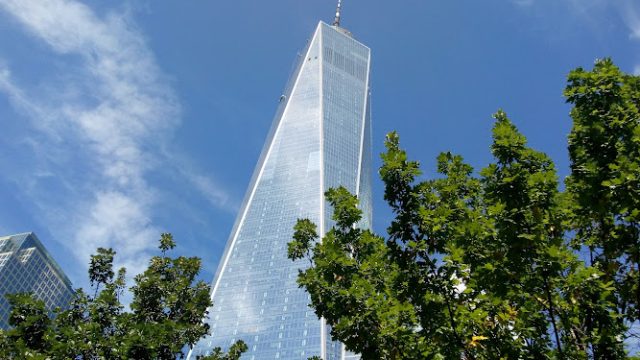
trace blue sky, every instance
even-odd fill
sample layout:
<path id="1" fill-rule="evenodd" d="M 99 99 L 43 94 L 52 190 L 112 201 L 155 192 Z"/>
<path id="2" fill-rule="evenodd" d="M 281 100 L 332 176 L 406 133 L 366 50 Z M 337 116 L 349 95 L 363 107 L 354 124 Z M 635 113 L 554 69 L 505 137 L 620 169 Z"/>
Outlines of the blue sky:
<path id="1" fill-rule="evenodd" d="M 204 259 L 203 279 L 209 281 L 214 273 L 295 58 L 319 20 L 331 22 L 335 4 L 334 0 L 140 1 L 0 0 L 0 234 L 35 231 L 77 286 L 85 286 L 88 257 L 98 245 L 119 250 L 119 262 L 136 273 L 154 252 L 159 232 L 171 231 L 179 242 L 178 253 L 199 256 Z M 557 163 L 562 177 L 567 173 L 566 137 L 571 125 L 562 95 L 566 74 L 576 66 L 591 67 L 595 59 L 610 56 L 624 71 L 640 73 L 640 4 L 635 0 L 515 0 L 403 1 L 345 0 L 343 25 L 373 50 L 372 84 L 374 154 L 380 154 L 385 133 L 397 129 L 411 157 L 420 160 L 428 177 L 433 174 L 436 154 L 448 150 L 461 154 L 478 169 L 489 163 L 491 114 L 502 107 L 535 147 L 550 154 Z M 382 233 L 390 217 L 383 203 L 381 183 L 376 179 L 374 190 L 374 227 Z"/>

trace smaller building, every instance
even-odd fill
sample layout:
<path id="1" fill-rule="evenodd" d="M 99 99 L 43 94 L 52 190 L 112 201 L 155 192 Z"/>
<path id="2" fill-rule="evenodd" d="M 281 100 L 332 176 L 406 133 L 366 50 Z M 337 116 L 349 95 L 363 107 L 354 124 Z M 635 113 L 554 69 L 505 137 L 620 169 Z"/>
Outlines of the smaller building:
<path id="1" fill-rule="evenodd" d="M 0 237 L 0 330 L 9 328 L 8 320 L 11 309 L 5 295 L 14 293 L 31 292 L 39 299 L 44 301 L 50 312 L 57 307 L 65 308 L 69 304 L 74 294 L 70 281 L 33 232 L 2 237 Z"/>

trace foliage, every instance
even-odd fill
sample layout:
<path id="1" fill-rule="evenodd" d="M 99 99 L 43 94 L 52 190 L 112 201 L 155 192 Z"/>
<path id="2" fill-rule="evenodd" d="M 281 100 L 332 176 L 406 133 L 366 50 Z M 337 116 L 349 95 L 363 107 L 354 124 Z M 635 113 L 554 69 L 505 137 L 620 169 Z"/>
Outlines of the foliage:
<path id="1" fill-rule="evenodd" d="M 570 103 L 574 105 L 571 115 L 574 120 L 574 125 L 569 138 L 569 153 L 571 160 L 572 175 L 567 182 L 568 191 L 573 198 L 573 227 L 577 230 L 576 243 L 589 248 L 590 262 L 604 273 L 608 281 L 615 282 L 618 290 L 615 295 L 618 306 L 629 321 L 640 320 L 640 279 L 639 275 L 640 251 L 640 78 L 623 73 L 607 59 L 596 63 L 593 71 L 589 72 L 579 68 L 571 73 L 565 95 Z"/>
<path id="2" fill-rule="evenodd" d="M 56 317 L 50 318 L 43 302 L 35 299 L 29 294 L 10 295 L 8 298 L 13 310 L 8 323 L 13 327 L 6 331 L 0 331 L 0 351 L 6 359 L 175 359 L 184 357 L 182 350 L 185 345 L 192 346 L 208 332 L 208 325 L 201 321 L 208 307 L 212 305 L 209 295 L 210 287 L 202 281 L 195 281 L 201 266 L 201 259 L 183 257 L 171 258 L 166 255 L 176 245 L 171 234 L 163 233 L 160 240 L 161 256 L 155 256 L 150 260 L 148 268 L 134 279 L 135 284 L 130 289 L 133 299 L 130 305 L 130 311 L 125 311 L 121 298 L 126 288 L 124 268 L 119 269 L 116 275 L 113 269 L 115 250 L 101 248 L 90 258 L 89 277 L 95 296 L 89 297 L 82 289 L 78 289 L 68 310 L 56 309 Z M 237 360 L 247 348 L 243 341 L 237 341 L 226 354 L 219 349 L 201 360 Z"/>
<path id="3" fill-rule="evenodd" d="M 442 153 L 437 158 L 438 177 L 423 180 L 418 161 L 410 161 L 394 132 L 387 136 L 380 175 L 385 185 L 384 197 L 395 215 L 384 238 L 358 226 L 361 215 L 356 198 L 343 188 L 331 189 L 324 194 L 333 208 L 335 225 L 320 239 L 318 228 L 308 220 L 299 220 L 289 250 L 290 259 L 308 258 L 312 266 L 299 272 L 298 283 L 310 293 L 313 309 L 331 325 L 332 336 L 366 359 L 625 359 L 624 339 L 630 335 L 628 325 L 637 320 L 640 303 L 640 243 L 638 222 L 640 215 L 640 171 L 639 78 L 624 74 L 609 59 L 597 62 L 593 71 L 572 70 L 565 94 L 572 108 L 574 127 L 568 140 L 572 164 L 566 191 L 560 191 L 555 166 L 548 156 L 529 147 L 525 138 L 501 110 L 495 114 L 491 151 L 495 161 L 477 173 L 457 155 Z"/>

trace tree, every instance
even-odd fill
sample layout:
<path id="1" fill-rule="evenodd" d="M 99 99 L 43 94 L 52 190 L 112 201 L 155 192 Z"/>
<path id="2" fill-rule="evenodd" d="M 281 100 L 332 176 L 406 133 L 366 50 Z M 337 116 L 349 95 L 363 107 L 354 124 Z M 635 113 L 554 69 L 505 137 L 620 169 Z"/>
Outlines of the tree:
<path id="1" fill-rule="evenodd" d="M 384 197 L 395 215 L 384 238 L 357 226 L 361 216 L 357 198 L 343 188 L 331 189 L 324 194 L 333 208 L 334 227 L 320 239 L 315 225 L 309 220 L 299 220 L 289 247 L 290 259 L 308 258 L 312 266 L 299 272 L 298 284 L 309 292 L 317 315 L 326 319 L 335 338 L 366 359 L 610 359 L 626 357 L 624 342 L 630 322 L 638 320 L 640 240 L 638 236 L 638 217 L 640 213 L 640 128 L 639 124 L 640 84 L 638 78 L 621 73 L 610 60 L 602 60 L 589 72 L 579 69 L 570 73 L 566 100 L 573 104 L 574 129 L 569 138 L 572 172 L 565 192 L 560 191 L 555 166 L 548 156 L 527 146 L 527 140 L 501 110 L 496 113 L 491 150 L 495 161 L 477 174 L 458 154 L 442 153 L 438 158 L 438 177 L 419 182 L 419 162 L 409 160 L 395 133 L 387 135 L 380 174 L 385 186 Z"/>
<path id="2" fill-rule="evenodd" d="M 579 68 L 571 72 L 565 94 L 568 102 L 575 105 L 571 112 L 573 127 L 569 137 L 569 151 L 572 173 L 567 182 L 568 193 L 572 196 L 573 227 L 576 231 L 576 242 L 588 248 L 590 263 L 601 270 L 609 281 L 616 282 L 616 302 L 627 320 L 634 321 L 640 320 L 640 152 L 640 77 L 625 74 L 608 59 L 596 62 L 593 72 Z"/>
<path id="3" fill-rule="evenodd" d="M 29 294 L 10 295 L 8 299 L 13 309 L 8 323 L 13 327 L 6 331 L 0 331 L 0 351 L 5 359 L 172 359 L 185 357 L 182 350 L 185 345 L 192 346 L 208 332 L 208 325 L 201 320 L 212 303 L 209 296 L 210 288 L 205 282 L 195 280 L 201 268 L 201 259 L 184 257 L 170 258 L 166 253 L 176 246 L 171 234 L 163 233 L 160 240 L 161 256 L 154 256 L 144 272 L 136 276 L 130 290 L 133 298 L 128 312 L 120 300 L 126 288 L 124 268 L 119 269 L 117 275 L 113 270 L 115 251 L 101 248 L 90 259 L 89 278 L 95 294 L 90 298 L 82 289 L 78 289 L 68 310 L 55 310 L 55 317 L 50 318 L 42 301 L 36 300 Z M 237 341 L 226 354 L 220 349 L 215 349 L 212 355 L 200 358 L 204 360 L 237 360 L 247 348 L 243 341 Z"/>

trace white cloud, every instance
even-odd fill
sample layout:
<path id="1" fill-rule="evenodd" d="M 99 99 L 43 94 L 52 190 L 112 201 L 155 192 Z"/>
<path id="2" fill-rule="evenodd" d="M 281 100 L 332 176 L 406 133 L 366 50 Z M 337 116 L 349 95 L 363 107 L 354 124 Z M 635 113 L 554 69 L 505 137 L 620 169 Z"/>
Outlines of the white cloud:
<path id="1" fill-rule="evenodd" d="M 213 181 L 211 177 L 203 175 L 192 166 L 187 159 L 183 159 L 173 154 L 167 154 L 166 157 L 172 159 L 172 162 L 176 164 L 176 169 L 183 178 L 187 180 L 190 185 L 202 194 L 203 197 L 212 205 L 219 208 L 224 208 L 235 213 L 238 211 L 238 206 L 230 198 L 227 192 L 223 191 L 220 186 Z"/>
<path id="2" fill-rule="evenodd" d="M 628 32 L 629 38 L 636 41 L 640 40 L 640 3 L 636 0 L 618 0 L 614 1 L 604 0 L 567 0 L 570 11 L 580 19 L 584 23 L 592 28 L 594 35 L 602 41 L 604 41 L 600 34 L 602 31 L 610 28 L 612 23 L 611 18 L 616 24 L 622 24 Z M 638 74 L 640 67 L 640 63 L 634 67 L 634 73 Z M 609 17 L 600 16 L 605 13 L 611 13 Z"/>
<path id="3" fill-rule="evenodd" d="M 634 0 L 621 0 L 615 3 L 622 18 L 630 33 L 629 36 L 632 40 L 640 41 L 640 3 Z M 635 75 L 640 75 L 640 64 L 636 64 L 633 71 Z"/>
<path id="4" fill-rule="evenodd" d="M 629 35 L 631 39 L 640 40 L 640 5 L 637 1 L 627 0 L 621 0 L 615 3 L 626 26 L 628 27 L 630 33 Z"/>
<path id="5" fill-rule="evenodd" d="M 580 13 L 588 21 L 593 24 L 595 24 L 594 18 L 597 14 L 601 13 L 603 9 L 610 8 L 617 11 L 622 21 L 627 28 L 628 29 L 630 38 L 640 40 L 640 3 L 636 0 L 619 0 L 615 1 L 603 0 L 569 0 L 569 3 L 574 11 Z"/>
<path id="6" fill-rule="evenodd" d="M 48 131 L 47 125 L 51 116 L 36 104 L 31 101 L 24 93 L 21 89 L 14 84 L 11 78 L 11 72 L 7 66 L 2 62 L 0 62 L 0 91 L 4 92 L 15 106 L 32 118 L 41 119 L 35 125 L 42 131 L 48 132 L 53 139 L 55 134 L 53 131 Z"/>
<path id="7" fill-rule="evenodd" d="M 179 123 L 180 107 L 171 87 L 165 79 L 143 37 L 126 14 L 112 13 L 102 18 L 98 16 L 86 5 L 73 0 L 0 0 L 0 8 L 10 15 L 26 32 L 47 45 L 54 55 L 73 59 L 73 63 L 64 69 L 67 75 L 64 79 L 45 79 L 49 92 L 20 85 L 20 80 L 14 80 L 8 66 L 0 66 L 0 90 L 8 96 L 14 106 L 30 118 L 30 126 L 44 135 L 44 141 L 31 141 L 35 153 L 47 153 L 47 146 L 72 157 L 85 174 L 69 174 L 68 159 L 62 164 L 60 157 L 46 158 L 46 169 L 33 169 L 43 173 L 53 173 L 71 188 L 64 204 L 51 199 L 50 189 L 36 184 L 25 189 L 47 214 L 58 219 L 50 231 L 60 238 L 71 239 L 64 241 L 80 263 L 85 264 L 97 246 L 114 247 L 118 252 L 120 261 L 130 269 L 130 274 L 141 268 L 160 231 L 151 221 L 152 210 L 160 191 L 149 185 L 146 174 L 166 160 L 158 150 Z M 193 171 L 183 173 L 217 206 L 225 206 L 228 197 L 213 182 Z"/>
<path id="8" fill-rule="evenodd" d="M 141 272 L 146 266 L 146 261 L 140 261 L 148 256 L 149 241 L 159 236 L 159 230 L 154 227 L 146 213 L 148 204 L 139 194 L 133 195 L 116 191 L 98 192 L 89 212 L 82 218 L 77 231 L 77 239 L 99 239 L 100 243 L 105 242 L 109 238 L 109 246 L 113 246 L 118 252 L 117 262 L 126 267 L 129 273 L 133 274 Z M 96 243 L 92 241 L 79 241 L 74 245 L 78 247 L 77 251 L 81 254 L 90 254 L 95 252 Z"/>

